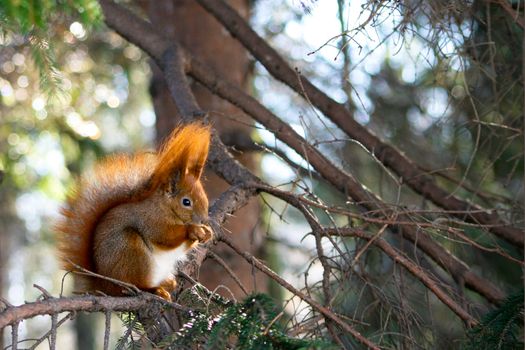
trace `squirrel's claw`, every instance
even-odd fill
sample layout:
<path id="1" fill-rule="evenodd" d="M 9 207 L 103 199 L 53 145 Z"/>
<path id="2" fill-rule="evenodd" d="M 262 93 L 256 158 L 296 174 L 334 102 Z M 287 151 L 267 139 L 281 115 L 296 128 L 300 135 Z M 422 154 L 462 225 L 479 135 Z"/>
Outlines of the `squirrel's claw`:
<path id="1" fill-rule="evenodd" d="M 190 240 L 197 241 L 201 243 L 204 243 L 208 241 L 212 238 L 213 234 L 213 233 L 210 227 L 206 225 L 191 225 L 189 231 L 188 236 Z"/>
<path id="2" fill-rule="evenodd" d="M 155 289 L 154 293 L 169 302 L 173 301 L 172 300 L 172 298 L 170 292 L 163 287 L 159 287 Z"/>

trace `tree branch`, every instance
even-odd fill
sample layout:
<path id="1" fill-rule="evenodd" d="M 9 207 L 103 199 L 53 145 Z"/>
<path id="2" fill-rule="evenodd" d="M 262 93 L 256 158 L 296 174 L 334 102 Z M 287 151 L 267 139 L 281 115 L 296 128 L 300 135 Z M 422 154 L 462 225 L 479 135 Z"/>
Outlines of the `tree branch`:
<path id="1" fill-rule="evenodd" d="M 128 10 L 108 0 L 100 0 L 105 16 L 107 24 L 136 45 L 142 48 L 153 57 L 163 57 L 159 64 L 164 70 L 169 63 L 165 60 L 166 56 L 171 59 L 170 63 L 183 66 L 202 83 L 220 96 L 232 102 L 251 115 L 258 121 L 274 132 L 276 136 L 295 150 L 311 163 L 318 172 L 343 193 L 350 196 L 359 204 L 372 211 L 380 213 L 387 210 L 388 206 L 373 194 L 365 189 L 354 178 L 331 163 L 321 153 L 302 138 L 288 125 L 270 112 L 256 100 L 225 80 L 220 78 L 210 69 L 186 52 L 176 43 L 151 38 L 155 30 L 150 24 L 138 18 Z M 494 303 L 499 303 L 505 295 L 493 284 L 472 272 L 467 265 L 434 241 L 429 235 L 415 227 L 400 224 L 398 231 L 407 239 L 413 243 L 452 275 L 458 281 L 464 280 L 466 285 Z M 262 181 L 233 159 L 220 140 L 214 135 L 208 166 L 231 184 L 242 182 L 266 188 Z M 202 113 L 195 101 L 181 67 L 177 68 L 169 68 L 171 73 L 166 77 L 168 86 L 177 105 L 181 102 L 184 110 L 180 112 L 184 115 L 194 115 Z M 238 209 L 247 202 L 250 197 L 247 192 L 243 192 L 243 197 L 238 197 L 235 202 Z M 141 31 L 150 31 L 145 41 Z M 197 261 L 197 265 L 205 256 L 201 256 Z M 170 55 L 164 53 L 174 50 Z M 233 16 L 229 11 L 226 16 Z M 406 216 L 400 215 L 401 220 Z M 243 22 L 243 28 L 247 25 Z M 128 23 L 134 24 L 128 27 Z M 250 195 L 255 194 L 251 190 Z"/>
<path id="2" fill-rule="evenodd" d="M 291 68 L 283 58 L 261 38 L 253 30 L 245 20 L 241 17 L 227 4 L 222 0 L 196 0 L 210 13 L 229 31 L 231 35 L 239 40 L 243 45 L 274 77 L 287 85 L 301 95 L 306 94 L 307 99 L 348 135 L 362 144 L 386 166 L 394 171 L 406 183 L 415 191 L 442 208 L 452 211 L 476 211 L 465 215 L 456 215 L 459 219 L 486 225 L 490 231 L 521 249 L 524 245 L 524 236 L 522 230 L 511 226 L 497 215 L 495 211 L 486 210 L 475 204 L 464 201 L 438 186 L 435 182 L 434 178 L 418 167 L 415 163 L 394 147 L 384 142 L 360 124 L 354 120 L 351 112 L 328 96 L 295 70 Z"/>
<path id="3" fill-rule="evenodd" d="M 138 310 L 148 308 L 153 304 L 162 304 L 183 310 L 187 310 L 179 305 L 161 300 L 155 296 L 144 293 L 137 296 L 127 297 L 116 297 L 88 295 L 75 297 L 59 298 L 50 298 L 36 302 L 28 303 L 18 306 L 9 306 L 0 313 L 0 329 L 18 322 L 27 319 L 40 315 L 52 315 L 64 312 L 76 312 L 80 311 L 91 312 L 120 311 Z"/>
<path id="4" fill-rule="evenodd" d="M 322 232 L 326 235 L 331 235 L 349 237 L 356 237 L 367 240 L 378 247 L 393 260 L 401 265 L 418 279 L 437 297 L 464 321 L 465 321 L 468 327 L 474 326 L 478 323 L 476 319 L 471 316 L 468 312 L 442 290 L 434 279 L 433 279 L 418 266 L 404 255 L 404 254 L 392 246 L 385 240 L 383 238 L 371 236 L 364 231 L 351 228 L 323 228 Z"/>
<path id="5" fill-rule="evenodd" d="M 503 292 L 491 282 L 477 275 L 462 261 L 452 254 L 442 246 L 434 241 L 431 237 L 418 227 L 406 224 L 397 225 L 399 231 L 395 230 L 397 224 L 394 222 L 391 226 L 394 232 L 401 233 L 404 238 L 409 240 L 415 246 L 420 249 L 442 267 L 458 282 L 464 282 L 467 287 L 477 292 L 491 302 L 497 305 L 506 297 Z M 292 194 L 269 186 L 258 184 L 259 190 L 269 193 L 291 204 L 299 199 Z M 397 220 L 401 221 L 409 221 L 406 215 L 399 215 Z"/>
<path id="6" fill-rule="evenodd" d="M 322 228 L 316 221 L 312 219 L 310 212 L 304 209 L 303 205 L 297 197 L 287 192 L 271 188 L 261 189 L 299 208 L 303 208 L 301 211 L 314 231 L 313 234 L 316 239 L 316 246 L 320 246 L 322 242 L 318 241 L 318 235 L 323 235 L 329 237 L 332 235 L 337 236 L 345 236 L 356 237 L 367 240 L 372 244 L 376 245 L 395 261 L 399 263 L 418 279 L 426 286 L 446 305 L 470 326 L 474 325 L 478 322 L 444 291 L 438 286 L 437 282 L 433 279 L 418 266 L 408 258 L 383 239 L 378 236 L 371 236 L 363 231 L 351 228 Z M 327 263 L 321 260 L 323 267 Z M 359 252 L 356 257 L 358 260 Z"/>
<path id="7" fill-rule="evenodd" d="M 316 171 L 343 194 L 348 195 L 359 204 L 371 211 L 384 215 L 389 212 L 388 206 L 372 193 L 364 188 L 353 177 L 336 166 L 292 129 L 289 125 L 285 123 L 263 106 L 259 102 L 225 79 L 220 77 L 211 69 L 194 58 L 188 55 L 189 73 L 202 84 L 206 86 L 213 92 L 240 108 L 274 133 L 276 137 L 293 149 L 311 164 Z M 472 272 L 466 264 L 453 255 L 443 247 L 435 242 L 429 235 L 412 225 L 397 224 L 399 233 L 416 245 L 453 276 L 457 280 L 465 279 L 466 285 L 482 295 L 492 302 L 498 304 L 505 296 L 496 286 Z M 399 215 L 397 221 L 410 221 L 406 215 Z"/>
<path id="8" fill-rule="evenodd" d="M 294 287 L 265 265 L 252 255 L 244 251 L 225 235 L 221 235 L 219 239 L 232 248 L 236 253 L 240 255 L 248 262 L 267 275 L 288 290 L 302 299 L 324 316 L 335 323 L 345 331 L 349 333 L 362 344 L 366 346 L 370 349 L 374 349 L 378 350 L 380 349 L 377 345 L 366 338 L 360 333 L 350 326 L 335 314 L 327 308 L 323 306 L 299 290 Z"/>

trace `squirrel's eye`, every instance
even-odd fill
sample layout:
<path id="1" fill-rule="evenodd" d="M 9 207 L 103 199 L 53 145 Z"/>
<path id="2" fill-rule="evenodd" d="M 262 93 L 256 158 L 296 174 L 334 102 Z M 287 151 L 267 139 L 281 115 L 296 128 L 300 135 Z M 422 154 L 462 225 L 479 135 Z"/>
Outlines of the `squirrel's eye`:
<path id="1" fill-rule="evenodd" d="M 181 200 L 182 205 L 185 207 L 191 208 L 190 207 L 192 206 L 192 202 L 191 199 L 187 198 L 188 197 L 183 197 Z"/>

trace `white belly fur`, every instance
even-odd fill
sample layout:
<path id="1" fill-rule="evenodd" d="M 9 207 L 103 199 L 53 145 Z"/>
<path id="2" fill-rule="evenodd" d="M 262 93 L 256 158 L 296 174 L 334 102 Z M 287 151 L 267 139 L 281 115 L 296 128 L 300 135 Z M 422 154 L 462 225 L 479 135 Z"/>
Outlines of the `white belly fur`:
<path id="1" fill-rule="evenodd" d="M 160 285 L 162 281 L 166 280 L 167 278 L 171 276 L 175 269 L 176 264 L 185 260 L 187 255 L 188 248 L 185 242 L 178 247 L 172 250 L 165 251 L 167 250 L 154 249 L 152 256 L 151 284 L 154 288 Z"/>

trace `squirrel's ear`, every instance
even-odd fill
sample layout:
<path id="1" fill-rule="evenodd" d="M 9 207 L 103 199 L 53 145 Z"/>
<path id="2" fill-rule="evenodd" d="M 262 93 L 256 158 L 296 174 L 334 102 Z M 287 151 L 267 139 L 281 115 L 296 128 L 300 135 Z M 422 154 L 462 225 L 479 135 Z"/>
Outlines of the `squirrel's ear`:
<path id="1" fill-rule="evenodd" d="M 157 161 L 157 165 L 152 176 L 152 184 L 153 188 L 157 188 L 162 184 L 170 186 L 177 174 L 179 174 L 177 181 L 189 174 L 193 175 L 197 180 L 201 176 L 208 153 L 210 143 L 211 133 L 210 127 L 201 123 L 194 123 L 176 128 L 159 151 Z"/>
<path id="2" fill-rule="evenodd" d="M 185 167 L 186 169 L 184 173 L 192 175 L 194 178 L 199 179 L 201 176 L 204 168 L 208 153 L 209 145 L 209 140 L 205 143 L 198 142 L 201 143 L 194 148 L 193 149 L 195 153 L 191 154 L 188 158 L 188 162 Z"/>
<path id="3" fill-rule="evenodd" d="M 185 145 L 184 150 L 180 156 L 181 158 L 181 164 L 182 176 L 191 175 L 196 179 L 200 179 L 208 155 L 211 135 L 209 126 L 205 126 L 201 124 L 191 124 L 183 128 L 184 135 L 183 144 Z"/>

